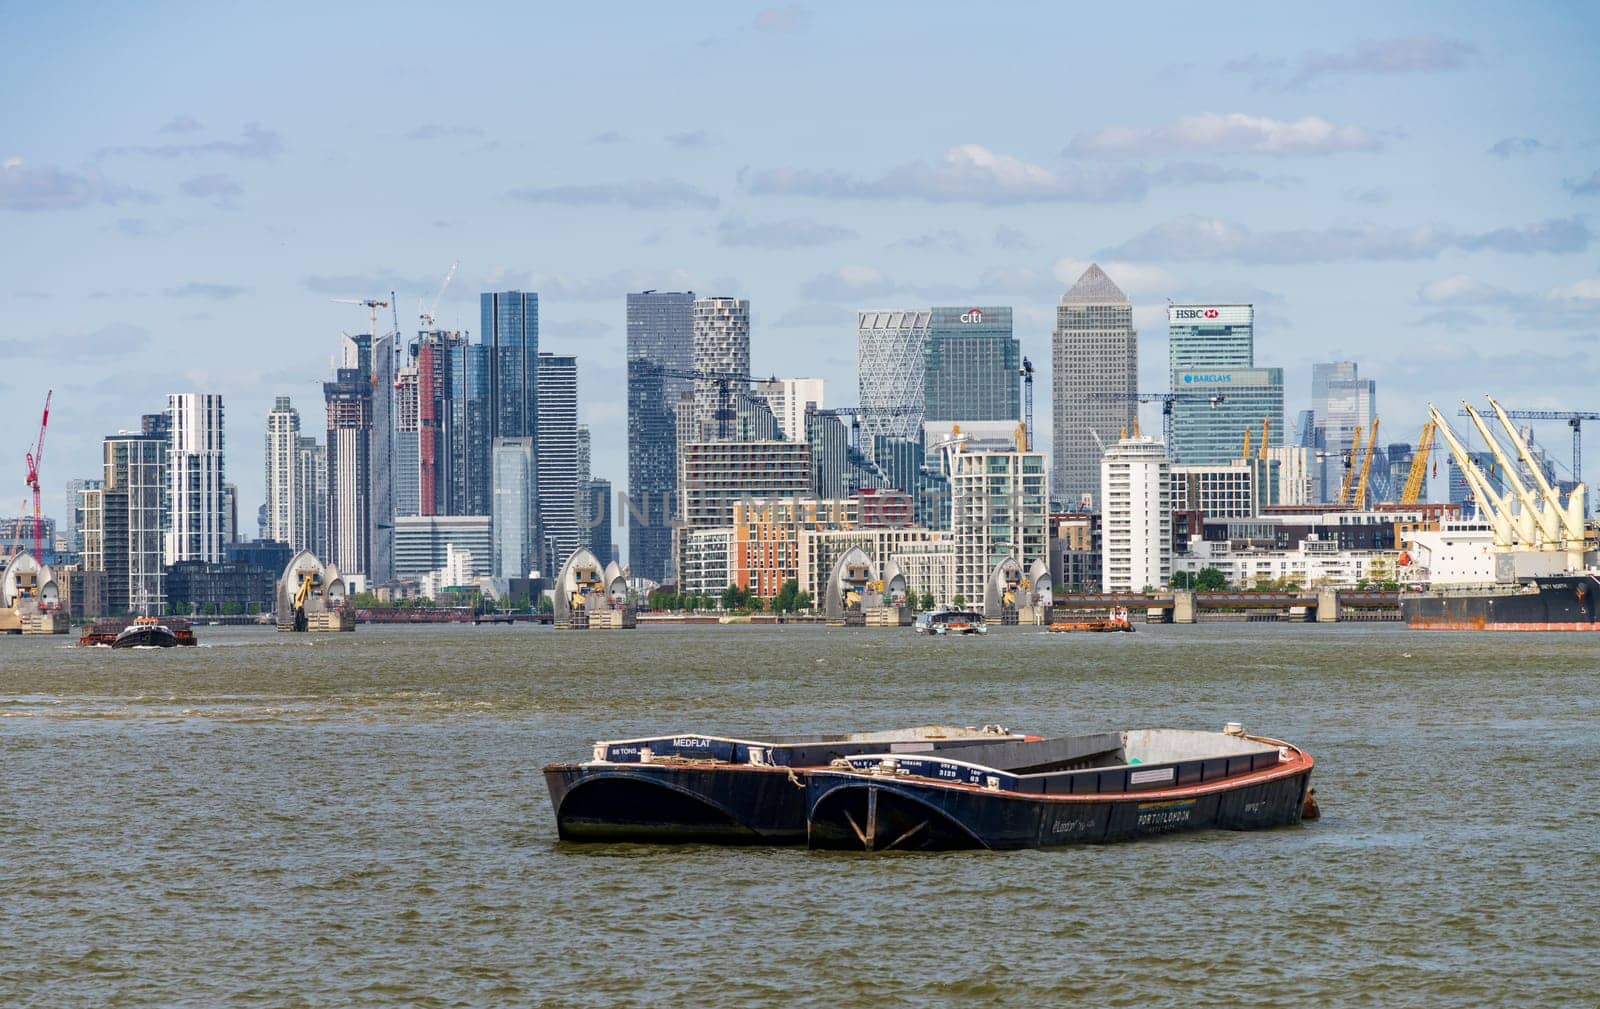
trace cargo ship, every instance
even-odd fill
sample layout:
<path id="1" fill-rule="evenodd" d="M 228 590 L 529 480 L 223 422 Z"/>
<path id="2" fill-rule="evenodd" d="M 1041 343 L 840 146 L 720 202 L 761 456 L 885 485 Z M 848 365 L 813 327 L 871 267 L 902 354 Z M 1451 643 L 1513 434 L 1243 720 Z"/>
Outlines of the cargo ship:
<path id="1" fill-rule="evenodd" d="M 1600 631 L 1600 573 L 1584 572 L 1531 578 L 1524 583 L 1476 588 L 1457 587 L 1401 594 L 1401 617 L 1415 630 Z"/>

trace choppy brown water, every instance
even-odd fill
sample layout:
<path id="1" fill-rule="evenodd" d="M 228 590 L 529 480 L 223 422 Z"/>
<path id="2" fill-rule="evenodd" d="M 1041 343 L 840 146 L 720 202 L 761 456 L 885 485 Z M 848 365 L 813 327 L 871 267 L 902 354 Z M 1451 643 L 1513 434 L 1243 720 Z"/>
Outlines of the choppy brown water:
<path id="1" fill-rule="evenodd" d="M 378 629 L 326 637 L 202 627 L 203 647 L 133 653 L 74 649 L 63 638 L 0 640 L 0 1006 L 1009 1005 L 1594 1005 L 1600 864 L 1594 784 L 1600 781 L 1600 639 L 1574 635 L 1417 635 L 1392 626 L 1209 625 L 1108 636 L 1052 636 L 1014 629 L 980 639 L 926 640 L 906 632 L 744 627 L 576 634 L 524 627 Z M 995 722 L 1054 734 L 1149 724 L 1211 728 L 1229 720 L 1303 744 L 1317 756 L 1322 822 L 1263 834 L 1206 833 L 1132 844 L 1042 852 L 869 856 L 769 850 L 559 846 L 539 769 L 547 760 L 583 758 L 592 738 L 681 730 L 747 733 L 881 727 L 930 721 Z"/>

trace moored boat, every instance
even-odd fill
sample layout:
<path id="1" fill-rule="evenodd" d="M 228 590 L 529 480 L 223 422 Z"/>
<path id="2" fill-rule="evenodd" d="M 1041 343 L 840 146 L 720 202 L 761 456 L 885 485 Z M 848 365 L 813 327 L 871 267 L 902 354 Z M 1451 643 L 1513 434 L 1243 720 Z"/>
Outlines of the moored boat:
<path id="1" fill-rule="evenodd" d="M 1536 577 L 1519 584 L 1475 587 L 1457 587 L 1402 593 L 1400 599 L 1401 615 L 1412 630 L 1600 631 L 1600 573 L 1577 572 L 1568 574 Z"/>
<path id="2" fill-rule="evenodd" d="M 916 633 L 939 635 L 963 634 L 986 634 L 988 630 L 984 614 L 980 611 L 948 608 L 921 613 L 917 616 L 915 624 Z"/>
<path id="3" fill-rule="evenodd" d="M 1234 722 L 1222 732 L 1148 729 L 1022 742 L 999 743 L 956 754 L 858 754 L 839 759 L 832 768 L 811 773 L 806 782 L 808 841 L 813 848 L 865 851 L 1029 848 L 1111 841 L 1199 828 L 1259 829 L 1301 822 L 1314 758 L 1296 746 L 1266 737 L 1245 735 Z"/>
<path id="4" fill-rule="evenodd" d="M 922 726 L 914 728 L 824 736 L 773 737 L 757 740 L 686 734 L 594 743 L 593 759 L 582 763 L 551 763 L 544 770 L 561 839 L 572 841 L 628 841 L 661 843 L 802 844 L 806 841 L 805 775 L 840 758 L 863 753 L 963 752 L 999 741 L 1021 741 L 1027 738 L 998 726 L 970 727 Z"/>

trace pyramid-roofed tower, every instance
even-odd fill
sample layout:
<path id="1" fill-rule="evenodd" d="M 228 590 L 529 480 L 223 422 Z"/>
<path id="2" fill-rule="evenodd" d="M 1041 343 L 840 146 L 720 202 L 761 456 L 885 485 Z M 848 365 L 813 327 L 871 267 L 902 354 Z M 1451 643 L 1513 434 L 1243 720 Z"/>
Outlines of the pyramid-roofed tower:
<path id="1" fill-rule="evenodd" d="M 1105 304 L 1129 304 L 1129 300 L 1121 289 L 1105 274 L 1097 264 L 1091 264 L 1084 272 L 1070 290 L 1064 294 L 1060 301 L 1060 305 Z"/>

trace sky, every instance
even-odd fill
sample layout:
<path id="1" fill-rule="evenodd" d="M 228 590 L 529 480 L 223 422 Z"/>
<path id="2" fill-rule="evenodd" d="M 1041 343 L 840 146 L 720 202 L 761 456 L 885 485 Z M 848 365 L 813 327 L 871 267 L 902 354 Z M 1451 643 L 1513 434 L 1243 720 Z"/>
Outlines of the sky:
<path id="1" fill-rule="evenodd" d="M 24 468 L 47 387 L 56 390 L 43 473 L 46 513 L 61 513 L 67 479 L 99 475 L 100 438 L 164 408 L 167 392 L 219 392 L 226 398 L 227 477 L 239 487 L 242 532 L 253 536 L 264 480 L 264 419 L 276 396 L 291 395 L 310 433 L 323 431 L 321 387 L 345 333 L 368 329 L 367 310 L 331 299 L 397 297 L 401 330 L 411 332 L 454 261 L 460 265 L 436 315 L 477 335 L 479 291 L 523 288 L 540 293 L 542 349 L 579 355 L 581 415 L 593 430 L 594 473 L 626 487 L 625 292 L 650 288 L 744 297 L 752 302 L 752 372 L 825 378 L 829 406 L 855 403 L 855 311 L 963 303 L 1013 306 L 1023 352 L 1042 368 L 1036 394 L 1038 447 L 1049 447 L 1049 343 L 1056 302 L 1089 261 L 1098 262 L 1134 301 L 1143 391 L 1166 390 L 1166 302 L 1253 302 L 1257 365 L 1286 368 L 1288 420 L 1309 404 L 1311 363 L 1348 358 L 1376 383 L 1384 440 L 1414 441 L 1427 405 L 1493 394 L 1512 408 L 1600 409 L 1600 240 L 1600 62 L 1593 53 L 1600 8 L 1589 4 L 1130 4 L 988 3 L 460 5 L 454 8 L 300 5 L 28 5 L 2 0 L 7 56 L 0 64 L 0 397 L 12 417 L 0 444 L 0 515 L 25 496 Z M 1565 469 L 1569 432 L 1557 423 L 1538 432 Z"/>

